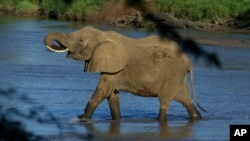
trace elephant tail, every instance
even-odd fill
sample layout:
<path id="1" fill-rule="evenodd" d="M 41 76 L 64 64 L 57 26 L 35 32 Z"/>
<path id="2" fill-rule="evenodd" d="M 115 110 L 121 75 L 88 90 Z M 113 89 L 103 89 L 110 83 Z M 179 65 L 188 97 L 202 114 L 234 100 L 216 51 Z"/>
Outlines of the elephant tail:
<path id="1" fill-rule="evenodd" d="M 191 92 L 194 99 L 197 105 L 202 111 L 207 112 L 201 105 L 199 101 L 195 92 L 194 86 L 193 75 L 193 69 L 191 65 L 189 71 L 190 75 L 190 79 L 191 91 L 193 92 Z"/>

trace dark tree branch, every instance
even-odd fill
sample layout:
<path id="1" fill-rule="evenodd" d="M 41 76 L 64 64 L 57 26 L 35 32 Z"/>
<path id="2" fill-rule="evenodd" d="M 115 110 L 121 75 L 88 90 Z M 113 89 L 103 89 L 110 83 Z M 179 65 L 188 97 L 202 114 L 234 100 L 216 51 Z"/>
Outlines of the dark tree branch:
<path id="1" fill-rule="evenodd" d="M 212 53 L 208 52 L 203 49 L 194 41 L 190 39 L 186 39 L 182 38 L 180 34 L 177 32 L 176 32 L 174 27 L 169 24 L 165 22 L 163 22 L 149 10 L 145 0 L 135 0 L 137 1 L 131 0 L 125 0 L 125 6 L 130 7 L 132 7 L 137 10 L 142 12 L 143 16 L 145 20 L 149 20 L 155 23 L 156 24 L 155 28 L 162 38 L 168 38 L 177 42 L 182 47 L 185 52 L 189 52 L 197 58 L 202 58 L 206 60 L 209 66 L 210 65 L 214 65 L 219 68 L 221 68 L 221 63 L 216 53 Z"/>

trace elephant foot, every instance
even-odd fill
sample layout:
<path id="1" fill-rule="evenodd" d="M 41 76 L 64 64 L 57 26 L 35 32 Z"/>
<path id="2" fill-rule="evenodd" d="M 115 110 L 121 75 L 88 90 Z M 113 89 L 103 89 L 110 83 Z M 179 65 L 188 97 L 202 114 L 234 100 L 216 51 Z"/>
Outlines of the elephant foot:
<path id="1" fill-rule="evenodd" d="M 194 114 L 190 115 L 192 119 L 197 120 L 202 119 L 201 115 L 199 114 L 201 113 L 192 113 Z"/>
<path id="2" fill-rule="evenodd" d="M 87 118 L 83 115 L 80 115 L 72 119 L 71 120 L 72 123 L 93 123 L 93 120 L 89 118 Z"/>
<path id="3" fill-rule="evenodd" d="M 93 123 L 93 120 L 91 119 L 82 118 L 80 119 L 77 117 L 73 118 L 70 120 L 70 123 L 85 123 L 89 124 Z"/>
<path id="4" fill-rule="evenodd" d="M 81 118 L 80 120 L 78 117 L 78 121 L 81 123 L 85 123 L 89 124 L 93 123 L 93 120 L 91 119 Z"/>
<path id="5" fill-rule="evenodd" d="M 167 116 L 166 109 L 160 109 L 158 119 L 160 121 L 166 121 L 167 120 Z"/>
<path id="6" fill-rule="evenodd" d="M 197 110 L 192 104 L 188 110 L 189 115 L 192 119 L 197 120 L 202 119 L 202 117 L 198 110 Z"/>

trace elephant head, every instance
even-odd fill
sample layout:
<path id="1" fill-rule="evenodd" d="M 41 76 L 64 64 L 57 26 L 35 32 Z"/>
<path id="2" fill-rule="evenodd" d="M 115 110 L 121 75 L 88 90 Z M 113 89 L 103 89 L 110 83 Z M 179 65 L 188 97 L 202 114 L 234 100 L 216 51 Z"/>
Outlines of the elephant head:
<path id="1" fill-rule="evenodd" d="M 97 29 L 88 26 L 81 29 L 71 33 L 51 32 L 46 35 L 44 41 L 45 45 L 50 51 L 57 52 L 68 52 L 68 57 L 79 60 L 85 60 L 85 70 L 91 72 L 105 72 L 114 73 L 119 71 L 123 69 L 127 63 L 128 59 L 127 53 L 124 45 L 117 41 L 112 39 L 112 37 L 106 32 L 101 31 Z"/>

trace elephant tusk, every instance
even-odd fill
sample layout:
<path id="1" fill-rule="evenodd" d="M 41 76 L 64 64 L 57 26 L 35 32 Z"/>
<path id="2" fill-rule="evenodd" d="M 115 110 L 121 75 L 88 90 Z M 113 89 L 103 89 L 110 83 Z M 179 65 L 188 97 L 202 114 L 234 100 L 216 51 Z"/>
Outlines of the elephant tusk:
<path id="1" fill-rule="evenodd" d="M 67 48 L 60 50 L 54 49 L 46 45 L 47 48 L 51 51 L 61 53 L 68 52 L 70 50 Z"/>

